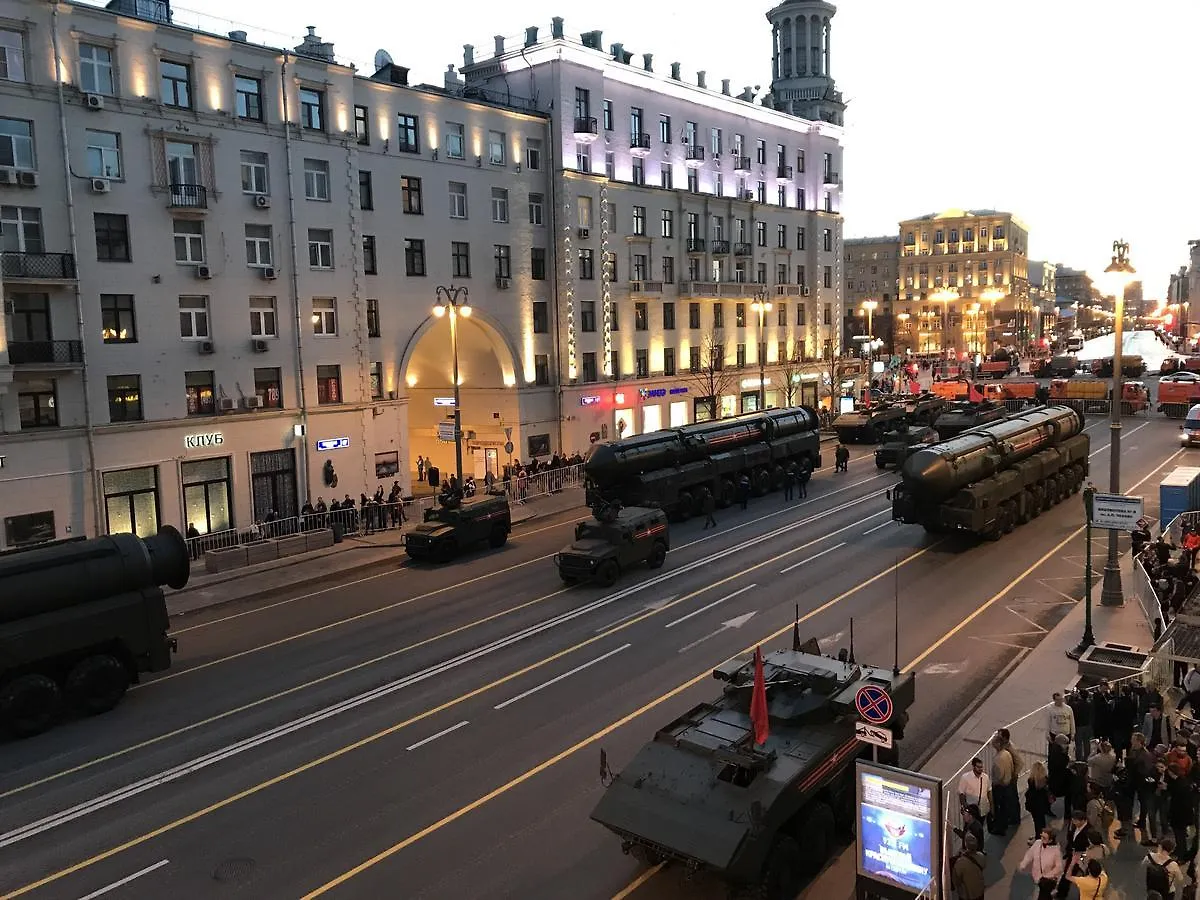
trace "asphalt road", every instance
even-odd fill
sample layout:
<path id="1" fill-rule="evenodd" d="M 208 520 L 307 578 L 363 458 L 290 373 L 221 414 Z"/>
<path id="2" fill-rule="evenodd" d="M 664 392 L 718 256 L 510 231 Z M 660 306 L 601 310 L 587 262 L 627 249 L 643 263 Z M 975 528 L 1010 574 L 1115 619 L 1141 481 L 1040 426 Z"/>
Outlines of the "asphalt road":
<path id="1" fill-rule="evenodd" d="M 694 521 L 672 528 L 673 552 L 660 572 L 632 571 L 612 589 L 563 588 L 548 557 L 570 537 L 572 515 L 516 534 L 509 546 L 445 569 L 409 568 L 317 592 L 187 617 L 176 624 L 181 650 L 174 670 L 136 689 L 113 714 L 65 725 L 34 740 L 0 746 L 0 889 L 8 897 L 406 897 L 608 898 L 626 892 L 651 900 L 684 896 L 676 877 L 641 870 L 588 815 L 599 794 L 599 749 L 617 771 L 660 726 L 718 692 L 711 668 L 756 644 L 785 645 L 798 603 L 803 636 L 816 636 L 827 653 L 847 644 L 852 618 L 857 658 L 886 666 L 893 661 L 897 597 L 899 664 L 918 669 L 918 699 L 903 751 L 906 762 L 935 745 L 953 719 L 1063 614 L 1083 575 L 1078 503 L 1071 500 L 994 544 L 928 539 L 921 529 L 893 524 L 884 492 L 896 476 L 877 471 L 865 447 L 846 474 L 817 473 L 806 501 L 786 505 L 778 494 L 751 502 L 749 510 L 721 510 L 715 533 Z M 1130 422 L 1124 436 L 1125 483 L 1153 488 L 1177 452 L 1176 424 Z M 1106 427 L 1091 424 L 1096 483 L 1107 471 Z M 688 897 L 721 896 L 714 884 L 690 885 Z"/>

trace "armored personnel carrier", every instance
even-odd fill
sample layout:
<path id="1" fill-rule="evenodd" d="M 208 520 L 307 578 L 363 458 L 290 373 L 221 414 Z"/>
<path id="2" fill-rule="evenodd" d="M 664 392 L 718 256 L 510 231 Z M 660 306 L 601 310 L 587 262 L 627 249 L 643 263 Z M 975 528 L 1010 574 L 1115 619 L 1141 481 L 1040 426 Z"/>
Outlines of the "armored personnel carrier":
<path id="1" fill-rule="evenodd" d="M 720 698 L 701 704 L 664 727 L 610 782 L 590 817 L 620 837 L 622 849 L 651 865 L 668 859 L 684 864 L 689 875 L 706 870 L 736 887 L 753 888 L 770 900 L 793 900 L 803 878 L 818 871 L 833 851 L 838 831 L 850 832 L 855 814 L 854 762 L 872 751 L 855 738 L 855 696 L 862 687 L 875 685 L 891 695 L 893 711 L 888 724 L 897 739 L 902 738 L 908 710 L 915 698 L 915 676 L 845 661 L 845 651 L 836 659 L 822 656 L 814 639 L 801 647 L 766 654 L 763 663 L 770 731 L 764 744 L 757 746 L 750 711 L 754 680 L 754 660 L 735 659 L 714 670 L 713 677 L 725 684 Z"/>
<path id="2" fill-rule="evenodd" d="M 833 427 L 842 443 L 876 443 L 884 432 L 907 420 L 907 413 L 904 406 L 889 404 L 885 402 L 869 406 L 856 406 L 853 411 L 840 414 L 833 420 Z"/>
<path id="3" fill-rule="evenodd" d="M 919 394 L 901 395 L 895 398 L 894 402 L 902 404 L 905 410 L 905 421 L 910 425 L 932 425 L 937 418 L 949 405 L 946 399 L 935 395 L 929 392 L 923 392 Z"/>
<path id="4" fill-rule="evenodd" d="M 665 561 L 670 544 L 667 516 L 662 509 L 637 507 L 625 508 L 599 507 L 593 520 L 581 522 L 576 525 L 574 541 L 554 556 L 563 583 L 572 584 L 589 580 L 602 587 L 610 587 L 627 568 L 646 562 L 650 568 L 660 568 Z"/>
<path id="5" fill-rule="evenodd" d="M 898 430 L 884 434 L 881 446 L 875 449 L 875 459 L 877 468 L 900 467 L 908 457 L 923 445 L 935 443 L 940 439 L 937 432 L 932 426 L 901 426 Z"/>
<path id="6" fill-rule="evenodd" d="M 936 419 L 934 426 L 942 440 L 948 440 L 967 430 L 1004 419 L 1009 413 L 1003 404 L 985 400 L 981 402 L 958 402 L 953 404 Z"/>
<path id="7" fill-rule="evenodd" d="M 485 541 L 493 548 L 503 547 L 511 530 L 510 508 L 506 497 L 502 495 L 484 495 L 463 500 L 460 496 L 443 494 L 439 498 L 440 506 L 425 510 L 423 522 L 405 534 L 405 549 L 408 556 L 415 560 L 430 560 L 442 563 L 451 561 L 463 550 Z"/>

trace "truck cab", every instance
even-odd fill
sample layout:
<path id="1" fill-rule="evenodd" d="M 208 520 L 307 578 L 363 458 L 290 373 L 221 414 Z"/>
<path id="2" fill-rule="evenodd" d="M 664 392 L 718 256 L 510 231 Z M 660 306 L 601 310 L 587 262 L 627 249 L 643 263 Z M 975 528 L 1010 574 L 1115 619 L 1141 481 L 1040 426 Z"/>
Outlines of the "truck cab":
<path id="1" fill-rule="evenodd" d="M 405 551 L 410 558 L 421 561 L 449 562 L 463 550 L 485 541 L 493 548 L 503 547 L 511 530 L 510 508 L 506 496 L 487 495 L 462 501 L 460 505 L 446 505 L 425 510 L 424 521 L 405 534 Z"/>
<path id="2" fill-rule="evenodd" d="M 670 546 L 669 527 L 666 512 L 656 508 L 630 507 L 621 509 L 610 521 L 590 520 L 577 523 L 573 542 L 555 555 L 554 560 L 563 581 L 568 584 L 590 581 L 602 587 L 609 587 L 629 568 L 644 562 L 652 569 L 663 566 Z"/>
<path id="3" fill-rule="evenodd" d="M 1186 448 L 1200 446 L 1200 404 L 1196 404 L 1189 409 L 1183 423 L 1180 427 L 1180 441 L 1182 446 Z"/>

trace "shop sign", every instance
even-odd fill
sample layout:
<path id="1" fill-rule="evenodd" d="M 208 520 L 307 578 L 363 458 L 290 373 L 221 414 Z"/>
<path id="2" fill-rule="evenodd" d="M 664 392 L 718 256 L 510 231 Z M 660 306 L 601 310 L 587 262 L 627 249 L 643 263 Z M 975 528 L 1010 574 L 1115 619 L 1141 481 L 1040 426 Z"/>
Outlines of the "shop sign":
<path id="1" fill-rule="evenodd" d="M 741 380 L 741 388 L 755 388 L 772 384 L 771 383 L 771 377 L 764 378 L 766 379 L 753 378 L 749 378 Z"/>
<path id="2" fill-rule="evenodd" d="M 186 449 L 198 449 L 210 447 L 219 446 L 223 444 L 223 434 L 219 432 L 186 435 L 184 440 Z"/>
<path id="3" fill-rule="evenodd" d="M 591 406 L 601 403 L 601 395 L 584 395 L 580 397 L 580 405 L 586 407 Z"/>
<path id="4" fill-rule="evenodd" d="M 319 451 L 330 451 L 338 449 L 344 449 L 350 447 L 350 439 L 347 437 L 337 437 L 339 438 L 323 439 L 316 441 L 316 449 Z"/>
<path id="5" fill-rule="evenodd" d="M 433 401 L 434 407 L 454 407 L 454 397 L 434 397 Z"/>
<path id="6" fill-rule="evenodd" d="M 669 394 L 673 395 L 684 394 L 688 393 L 689 389 L 686 387 L 674 387 L 669 390 Z"/>
<path id="7" fill-rule="evenodd" d="M 639 393 L 642 400 L 653 398 L 663 397 L 667 395 L 667 391 L 664 387 L 657 389 L 639 389 Z"/>

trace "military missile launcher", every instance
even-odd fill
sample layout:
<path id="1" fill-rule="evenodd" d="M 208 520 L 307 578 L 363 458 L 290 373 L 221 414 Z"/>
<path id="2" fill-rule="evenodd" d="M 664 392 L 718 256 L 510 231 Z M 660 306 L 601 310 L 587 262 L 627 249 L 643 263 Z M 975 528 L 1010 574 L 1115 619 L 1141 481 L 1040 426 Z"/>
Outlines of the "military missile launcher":
<path id="1" fill-rule="evenodd" d="M 706 493 L 712 493 L 718 506 L 729 506 L 736 498 L 738 481 L 744 473 L 750 478 L 753 493 L 760 496 L 783 485 L 787 468 L 794 466 L 798 477 L 806 481 L 821 464 L 818 415 L 810 407 L 792 407 L 715 420 L 594 444 L 584 464 L 586 500 L 594 512 L 615 504 L 626 507 L 658 507 L 677 519 L 685 519 L 701 511 Z"/>
<path id="2" fill-rule="evenodd" d="M 168 525 L 156 535 L 144 538 L 131 534 L 118 534 L 87 540 L 67 540 L 0 554 L 0 727 L 21 738 L 38 733 L 54 725 L 65 699 L 85 714 L 96 714 L 114 708 L 140 673 L 167 670 L 176 642 L 167 636 L 168 615 L 161 585 L 181 588 L 189 581 L 190 563 L 186 542 L 177 530 Z"/>
<path id="3" fill-rule="evenodd" d="M 948 440 L 965 431 L 1004 419 L 1009 413 L 1004 405 L 985 400 L 980 402 L 958 402 L 950 404 L 937 418 L 933 424 L 940 437 L 944 440 Z"/>
<path id="4" fill-rule="evenodd" d="M 834 420 L 833 427 L 842 443 L 876 443 L 884 433 L 907 421 L 907 413 L 904 405 L 895 405 L 882 401 L 877 404 L 857 406 L 853 411 L 839 414 Z"/>
<path id="5" fill-rule="evenodd" d="M 913 674 L 893 675 L 892 670 L 857 664 L 820 655 L 815 639 L 801 648 L 765 654 L 764 669 L 770 730 L 765 745 L 756 745 L 749 713 L 754 679 L 754 662 L 739 657 L 713 670 L 713 676 L 725 685 L 718 699 L 698 705 L 665 727 L 610 782 L 590 817 L 620 837 L 622 849 L 650 865 L 669 860 L 683 865 L 689 877 L 703 870 L 727 881 L 733 887 L 756 887 L 764 897 L 793 900 L 803 878 L 816 873 L 835 850 L 838 832 L 851 833 L 855 816 L 854 761 L 872 751 L 855 738 L 855 697 L 860 689 L 871 684 L 888 691 L 894 708 L 887 726 L 899 740 L 916 692 Z"/>
<path id="6" fill-rule="evenodd" d="M 1089 442 L 1081 415 L 1068 406 L 1042 407 L 961 433 L 954 438 L 916 450 L 902 465 L 902 481 L 890 491 L 894 519 L 909 524 L 921 524 L 931 533 L 961 531 L 994 540 L 1031 520 L 1080 489 L 1088 473 Z"/>

